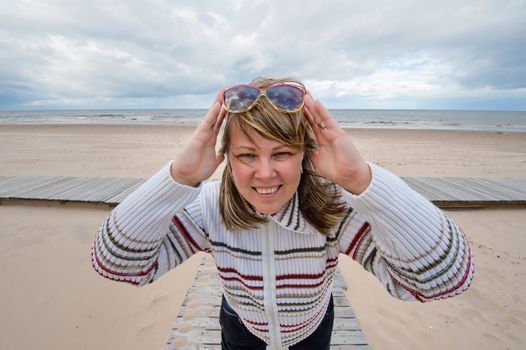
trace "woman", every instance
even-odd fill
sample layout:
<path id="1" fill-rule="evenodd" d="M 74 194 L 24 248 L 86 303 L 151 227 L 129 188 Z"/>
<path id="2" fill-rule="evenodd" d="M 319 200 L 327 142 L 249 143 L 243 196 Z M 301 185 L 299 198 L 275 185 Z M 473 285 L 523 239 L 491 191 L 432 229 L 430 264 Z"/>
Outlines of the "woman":
<path id="1" fill-rule="evenodd" d="M 467 289 L 472 280 L 473 266 L 468 243 L 461 230 L 445 214 L 390 172 L 364 160 L 335 120 L 319 101 L 315 101 L 300 83 L 287 79 L 260 79 L 249 85 L 239 85 L 220 91 L 215 102 L 178 159 L 169 163 L 114 209 L 100 228 L 92 249 L 93 265 L 97 272 L 110 279 L 141 285 L 152 282 L 199 251 L 205 251 L 213 255 L 223 286 L 223 303 L 220 316 L 223 349 L 265 349 L 267 344 L 276 349 L 329 349 L 333 318 L 331 289 L 339 253 L 347 254 L 376 276 L 392 295 L 400 299 L 426 301 L 454 296 Z M 221 182 L 205 182 L 226 158 L 226 165 Z M 221 151 L 216 153 L 216 139 L 225 121 Z"/>

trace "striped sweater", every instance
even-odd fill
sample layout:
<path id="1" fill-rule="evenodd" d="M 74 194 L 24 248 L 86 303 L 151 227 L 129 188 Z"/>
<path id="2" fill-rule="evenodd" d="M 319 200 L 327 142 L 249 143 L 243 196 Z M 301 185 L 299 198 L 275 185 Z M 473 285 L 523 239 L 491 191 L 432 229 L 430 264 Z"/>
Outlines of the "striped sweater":
<path id="1" fill-rule="evenodd" d="M 325 237 L 306 221 L 298 209 L 299 200 L 296 196 L 276 214 L 267 216 L 267 223 L 243 232 L 231 232 L 224 227 L 218 207 L 220 182 L 207 182 L 195 188 L 179 184 L 170 176 L 170 162 L 129 196 L 110 213 L 100 228 L 92 248 L 92 263 L 97 272 L 110 279 L 138 285 L 150 284 L 171 269 L 176 267 L 197 252 L 202 251 L 212 254 L 223 286 L 223 293 L 246 327 L 254 334 L 276 349 L 284 349 L 308 337 L 320 324 L 329 302 L 334 275 L 340 253 L 350 256 L 378 278 L 392 296 L 405 300 L 426 301 L 454 296 L 467 289 L 471 282 L 474 270 L 468 242 L 460 228 L 440 210 L 406 185 L 402 180 L 383 168 L 370 164 L 373 176 L 371 184 L 363 194 L 357 196 L 340 189 L 348 210 L 340 223 Z"/>

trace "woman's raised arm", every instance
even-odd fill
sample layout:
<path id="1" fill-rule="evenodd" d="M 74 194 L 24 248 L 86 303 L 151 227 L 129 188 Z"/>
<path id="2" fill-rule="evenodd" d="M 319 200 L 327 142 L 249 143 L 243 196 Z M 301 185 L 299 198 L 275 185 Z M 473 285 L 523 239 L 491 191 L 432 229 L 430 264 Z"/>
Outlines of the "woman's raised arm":
<path id="1" fill-rule="evenodd" d="M 214 172 L 224 159 L 224 155 L 217 153 L 215 148 L 218 134 L 227 111 L 222 106 L 222 91 L 220 91 L 217 96 L 212 107 L 211 107 L 206 116 L 196 129 L 191 139 L 185 146 L 183 150 L 172 165 L 171 173 L 174 180 L 182 184 L 195 187 L 201 182 L 208 179 Z"/>

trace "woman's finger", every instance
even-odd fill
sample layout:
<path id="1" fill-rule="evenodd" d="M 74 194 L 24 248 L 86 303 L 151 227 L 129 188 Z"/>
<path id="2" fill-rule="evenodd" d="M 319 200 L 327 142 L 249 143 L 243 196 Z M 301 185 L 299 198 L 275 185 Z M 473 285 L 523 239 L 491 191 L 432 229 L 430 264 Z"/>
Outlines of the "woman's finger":
<path id="1" fill-rule="evenodd" d="M 321 129 L 329 128 L 338 127 L 337 121 L 327 109 L 323 105 L 319 100 L 314 100 L 310 94 L 308 94 L 305 100 L 305 104 L 309 109 L 312 115 L 315 116 L 315 120 L 316 124 L 320 126 Z"/>
<path id="2" fill-rule="evenodd" d="M 217 120 L 215 124 L 214 131 L 216 137 L 218 136 L 219 132 L 224 120 L 227 113 L 227 111 L 221 104 L 221 109 L 217 118 Z"/>
<path id="3" fill-rule="evenodd" d="M 336 121 L 334 117 L 329 113 L 321 103 L 319 100 L 315 100 L 314 107 L 320 119 L 319 124 L 322 129 L 329 128 L 333 128 L 338 126 Z"/>
<path id="4" fill-rule="evenodd" d="M 307 95 L 305 99 L 305 107 L 306 109 L 312 117 L 312 121 L 315 125 L 319 127 L 323 120 L 323 118 L 319 111 L 316 107 L 316 101 L 313 100 L 311 95 Z"/>
<path id="5" fill-rule="evenodd" d="M 323 144 L 327 142 L 327 133 L 326 133 L 328 126 L 327 122 L 325 122 L 318 116 L 314 113 L 312 111 L 307 105 L 304 110 L 308 121 L 312 129 L 319 144 Z"/>
<path id="6" fill-rule="evenodd" d="M 318 138 L 319 132 L 319 126 L 316 122 L 315 118 L 312 113 L 308 107 L 305 107 L 304 110 L 304 114 L 306 115 L 307 119 L 308 122 L 314 132 L 316 137 Z"/>
<path id="7" fill-rule="evenodd" d="M 213 105 L 208 111 L 203 120 L 201 124 L 204 126 L 204 129 L 213 130 L 215 127 L 218 115 L 219 115 L 221 107 L 220 103 L 216 101 Z"/>

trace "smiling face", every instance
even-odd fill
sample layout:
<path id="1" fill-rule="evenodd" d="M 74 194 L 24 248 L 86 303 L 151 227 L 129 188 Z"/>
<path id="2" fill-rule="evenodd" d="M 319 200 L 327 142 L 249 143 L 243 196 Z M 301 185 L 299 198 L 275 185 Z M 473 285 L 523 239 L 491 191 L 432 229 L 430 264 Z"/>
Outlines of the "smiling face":
<path id="1" fill-rule="evenodd" d="M 241 196 L 247 201 L 259 212 L 265 214 L 274 214 L 292 198 L 298 187 L 301 177 L 301 167 L 303 156 L 303 151 L 279 142 L 265 138 L 253 130 L 247 135 L 242 131 L 237 123 L 233 123 L 231 131 L 231 141 L 229 147 L 229 162 L 231 166 L 234 183 Z"/>

